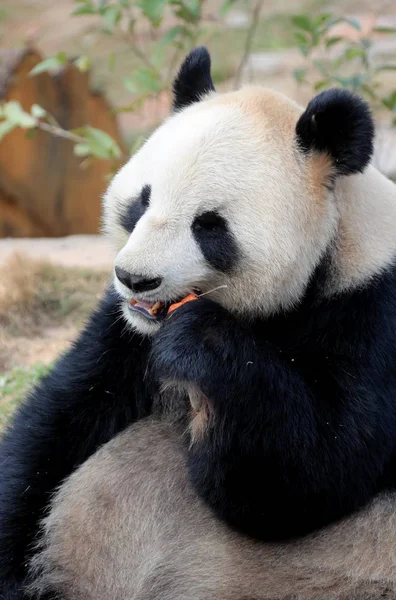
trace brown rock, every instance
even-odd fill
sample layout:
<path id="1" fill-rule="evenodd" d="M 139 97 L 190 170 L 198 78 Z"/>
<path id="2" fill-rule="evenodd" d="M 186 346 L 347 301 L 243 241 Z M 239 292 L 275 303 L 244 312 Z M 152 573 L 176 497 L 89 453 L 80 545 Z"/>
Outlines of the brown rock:
<path id="1" fill-rule="evenodd" d="M 111 161 L 97 160 L 82 169 L 81 158 L 73 156 L 73 143 L 39 130 L 33 139 L 26 139 L 24 130 L 16 129 L 5 137 L 0 144 L 0 237 L 41 236 L 59 236 L 81 233 L 98 233 L 100 221 L 100 198 L 106 187 L 106 176 L 114 165 Z M 43 73 L 31 78 L 28 74 L 32 68 L 43 59 L 36 50 L 28 49 L 23 51 L 0 51 L 0 100 L 18 100 L 26 111 L 35 103 L 41 106 L 54 116 L 63 128 L 70 129 L 89 124 L 105 131 L 122 146 L 115 118 L 111 115 L 109 106 L 103 97 L 89 90 L 89 73 L 82 73 L 70 63 L 55 75 Z"/>

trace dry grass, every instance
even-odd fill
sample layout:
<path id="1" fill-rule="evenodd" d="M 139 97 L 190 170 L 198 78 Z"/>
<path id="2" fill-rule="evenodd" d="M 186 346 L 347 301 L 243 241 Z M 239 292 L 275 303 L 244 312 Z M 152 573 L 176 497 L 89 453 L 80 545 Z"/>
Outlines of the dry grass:
<path id="1" fill-rule="evenodd" d="M 37 335 L 46 327 L 70 323 L 76 327 L 80 326 L 89 311 L 95 306 L 108 278 L 108 273 L 80 268 L 69 268 L 42 261 L 33 260 L 23 255 L 15 253 L 0 269 L 0 326 L 4 334 L 15 337 L 23 335 Z"/>
<path id="2" fill-rule="evenodd" d="M 16 407 L 30 389 L 47 370 L 56 357 L 66 348 L 75 337 L 83 322 L 96 304 L 108 280 L 108 272 L 78 268 L 69 268 L 42 261 L 33 260 L 22 254 L 13 254 L 0 269 L 0 431 Z"/>
<path id="3" fill-rule="evenodd" d="M 15 253 L 0 267 L 0 373 L 16 367 L 30 366 L 38 362 L 48 364 L 66 347 L 75 336 L 88 314 L 96 304 L 106 284 L 109 275 L 107 271 L 90 270 L 85 268 L 71 268 L 53 264 L 42 260 L 33 260 L 25 255 Z"/>

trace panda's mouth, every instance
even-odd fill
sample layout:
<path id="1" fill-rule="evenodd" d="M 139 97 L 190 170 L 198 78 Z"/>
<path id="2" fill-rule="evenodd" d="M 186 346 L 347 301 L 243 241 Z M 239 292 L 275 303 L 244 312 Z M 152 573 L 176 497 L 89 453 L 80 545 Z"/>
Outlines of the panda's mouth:
<path id="1" fill-rule="evenodd" d="M 130 311 L 139 313 L 148 319 L 153 320 L 159 321 L 164 320 L 168 313 L 169 308 L 173 301 L 164 302 L 160 301 L 156 301 L 152 303 L 146 302 L 141 300 L 131 299 L 128 304 L 128 307 Z"/>
<path id="2" fill-rule="evenodd" d="M 198 298 L 201 294 L 201 290 L 197 288 L 194 288 L 188 295 L 180 296 L 174 299 L 167 301 L 154 301 L 150 302 L 133 298 L 128 303 L 128 307 L 130 311 L 139 313 L 149 320 L 162 321 L 175 310 L 185 303 Z"/>

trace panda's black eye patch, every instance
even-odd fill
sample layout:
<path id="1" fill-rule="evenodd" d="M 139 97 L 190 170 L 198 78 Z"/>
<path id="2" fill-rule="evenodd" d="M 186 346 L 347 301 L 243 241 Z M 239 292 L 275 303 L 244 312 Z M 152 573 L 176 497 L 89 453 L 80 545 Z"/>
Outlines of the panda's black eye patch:
<path id="1" fill-rule="evenodd" d="M 151 185 L 145 185 L 142 189 L 140 194 L 138 198 L 132 200 L 125 213 L 121 217 L 121 223 L 124 228 L 128 233 L 132 233 L 132 232 L 140 218 L 142 217 L 148 207 L 151 195 Z"/>
<path id="2" fill-rule="evenodd" d="M 141 202 L 144 207 L 148 207 L 151 195 L 151 187 L 150 185 L 146 185 L 142 188 L 141 195 Z"/>
<path id="3" fill-rule="evenodd" d="M 226 229 L 226 223 L 224 218 L 214 211 L 208 211 L 196 217 L 193 222 L 192 227 L 194 231 L 198 231 L 202 229 L 210 231 L 221 228 Z"/>
<path id="4" fill-rule="evenodd" d="M 199 246 L 203 255 L 209 264 L 217 270 L 224 272 L 232 270 L 238 261 L 239 255 L 237 244 L 234 236 L 228 226 L 226 219 L 214 211 L 209 211 L 197 216 L 194 220 L 191 227 L 195 240 Z"/>

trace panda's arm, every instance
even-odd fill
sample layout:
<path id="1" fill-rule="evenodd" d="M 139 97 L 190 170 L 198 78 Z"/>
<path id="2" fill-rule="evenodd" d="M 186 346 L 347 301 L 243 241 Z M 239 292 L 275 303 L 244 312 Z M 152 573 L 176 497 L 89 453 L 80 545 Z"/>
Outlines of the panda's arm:
<path id="1" fill-rule="evenodd" d="M 199 493 L 221 517 L 251 535 L 266 539 L 276 539 L 302 535 L 341 517 L 365 503 L 377 489 L 378 480 L 394 446 L 395 412 L 389 405 L 390 399 L 380 387 L 365 385 L 363 370 L 369 367 L 361 357 L 361 371 L 344 373 L 342 367 L 334 373 L 322 370 L 320 386 L 305 376 L 295 361 L 255 334 L 254 329 L 241 326 L 222 308 L 210 301 L 199 301 L 183 307 L 169 321 L 160 333 L 154 347 L 154 358 L 160 373 L 166 378 L 195 385 L 208 398 L 207 406 L 196 417 L 197 427 L 192 423 L 193 436 L 189 451 L 189 466 L 192 479 Z"/>
<path id="2" fill-rule="evenodd" d="M 0 444 L 0 598 L 8 600 L 23 598 L 22 587 L 26 573 L 26 561 L 43 511 L 57 485 L 100 446 L 133 421 L 147 413 L 150 408 L 150 393 L 144 385 L 144 362 L 147 358 L 147 342 L 125 330 L 125 324 L 119 313 L 117 298 L 109 291 L 74 345 L 57 363 L 51 372 L 32 393 L 17 413 Z"/>

